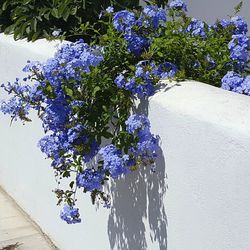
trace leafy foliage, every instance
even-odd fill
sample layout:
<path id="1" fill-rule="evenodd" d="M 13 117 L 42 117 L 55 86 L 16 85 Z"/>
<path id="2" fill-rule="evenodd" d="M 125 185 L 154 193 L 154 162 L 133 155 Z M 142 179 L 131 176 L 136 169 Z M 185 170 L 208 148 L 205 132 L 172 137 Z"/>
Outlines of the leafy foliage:
<path id="1" fill-rule="evenodd" d="M 79 28 L 81 23 L 93 23 L 97 21 L 100 13 L 113 3 L 116 10 L 124 8 L 133 8 L 138 7 L 139 1 L 137 0 L 118 0 L 120 1 L 102 0 L 98 1 L 92 0 L 3 0 L 0 4 L 0 21 L 1 29 L 7 34 L 14 34 L 14 38 L 17 39 L 27 38 L 33 41 L 39 38 L 51 38 L 53 31 L 59 31 L 62 36 L 67 39 L 73 41 L 77 38 L 75 29 Z M 87 36 L 88 40 L 89 36 Z"/>

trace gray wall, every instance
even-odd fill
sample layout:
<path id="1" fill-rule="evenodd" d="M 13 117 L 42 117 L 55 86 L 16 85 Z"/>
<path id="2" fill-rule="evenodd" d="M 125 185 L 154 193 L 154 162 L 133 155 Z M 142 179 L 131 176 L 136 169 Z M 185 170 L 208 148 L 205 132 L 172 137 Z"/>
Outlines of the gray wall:
<path id="1" fill-rule="evenodd" d="M 210 24 L 214 23 L 217 19 L 227 18 L 229 15 L 233 15 L 234 11 L 234 7 L 241 1 L 239 0 L 184 0 L 188 7 L 188 15 L 191 16 L 198 18 L 210 23 Z M 250 25 L 250 0 L 245 0 L 243 4 L 243 7 L 239 15 L 241 15 Z M 141 0 L 141 4 L 143 5 L 144 0 Z"/>
<path id="2" fill-rule="evenodd" d="M 212 24 L 216 19 L 227 18 L 228 15 L 232 15 L 234 12 L 234 7 L 241 1 L 239 0 L 186 0 L 183 2 L 186 2 L 188 6 L 188 14 L 197 18 L 202 19 Z M 250 0 L 245 0 L 243 4 L 242 11 L 241 9 L 240 15 L 243 16 L 246 21 L 250 24 Z"/>

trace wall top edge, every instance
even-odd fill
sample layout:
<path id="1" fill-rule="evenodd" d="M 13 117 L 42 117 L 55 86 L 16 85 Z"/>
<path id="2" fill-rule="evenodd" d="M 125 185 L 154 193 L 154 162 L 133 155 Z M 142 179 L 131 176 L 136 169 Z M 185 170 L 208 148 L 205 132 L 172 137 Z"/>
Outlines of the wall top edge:
<path id="1" fill-rule="evenodd" d="M 250 97 L 248 96 L 232 92 L 196 81 L 190 81 L 176 82 L 164 81 L 166 86 L 159 91 L 152 97 L 150 99 L 150 105 L 156 105 L 166 109 L 166 111 L 179 113 L 181 115 L 186 115 L 194 117 L 194 119 L 206 121 L 217 126 L 233 130 L 236 132 L 243 133 L 250 137 Z"/>
<path id="2" fill-rule="evenodd" d="M 19 40 L 14 40 L 14 36 L 12 35 L 6 35 L 2 33 L 0 33 L 0 45 L 3 44 L 6 46 L 7 45 L 14 46 L 29 50 L 30 51 L 39 55 L 46 57 L 50 58 L 49 57 L 53 56 L 56 51 L 59 45 L 63 43 L 59 41 L 49 41 L 45 39 L 41 39 L 37 40 L 34 42 L 29 42 L 25 39 Z"/>

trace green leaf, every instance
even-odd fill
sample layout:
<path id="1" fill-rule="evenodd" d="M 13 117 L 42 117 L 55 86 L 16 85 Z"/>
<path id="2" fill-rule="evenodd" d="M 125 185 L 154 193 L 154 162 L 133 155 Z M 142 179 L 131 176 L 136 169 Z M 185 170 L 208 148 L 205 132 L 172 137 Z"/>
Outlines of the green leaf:
<path id="1" fill-rule="evenodd" d="M 96 86 L 93 91 L 93 96 L 95 96 L 97 92 L 101 90 L 102 89 L 98 86 Z"/>
<path id="2" fill-rule="evenodd" d="M 74 96 L 74 92 L 71 88 L 65 87 L 64 88 L 65 94 L 69 96 L 69 97 L 73 97 Z"/>
<path id="3" fill-rule="evenodd" d="M 74 185 L 74 181 L 70 182 L 69 186 L 70 186 L 71 189 L 73 189 Z"/>
<path id="4" fill-rule="evenodd" d="M 4 10 L 4 12 L 7 8 L 9 4 L 9 2 L 7 1 L 5 1 L 2 6 L 2 10 Z"/>
<path id="5" fill-rule="evenodd" d="M 54 7 L 51 11 L 52 16 L 56 17 L 54 18 L 59 18 L 58 10 L 55 8 Z"/>
<path id="6" fill-rule="evenodd" d="M 104 137 L 108 139 L 115 137 L 113 136 L 115 135 L 107 131 L 103 131 L 105 132 L 102 132 L 103 137 Z"/>
<path id="7" fill-rule="evenodd" d="M 243 1 L 242 0 L 239 4 L 234 7 L 234 12 L 235 10 L 234 15 L 237 15 L 241 10 L 243 5 Z"/>
<path id="8" fill-rule="evenodd" d="M 70 172 L 69 171 L 66 171 L 63 173 L 63 177 L 67 178 L 70 177 Z"/>
<path id="9" fill-rule="evenodd" d="M 34 18 L 31 23 L 31 29 L 35 32 L 37 32 L 37 20 L 38 19 Z"/>

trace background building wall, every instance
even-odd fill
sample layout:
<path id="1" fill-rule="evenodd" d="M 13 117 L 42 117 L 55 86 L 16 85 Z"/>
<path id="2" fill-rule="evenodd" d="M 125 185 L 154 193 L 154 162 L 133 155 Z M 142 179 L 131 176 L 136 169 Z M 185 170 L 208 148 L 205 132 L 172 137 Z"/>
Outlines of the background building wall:
<path id="1" fill-rule="evenodd" d="M 193 16 L 199 19 L 204 20 L 212 24 L 216 21 L 216 19 L 228 18 L 228 16 L 232 16 L 234 12 L 234 8 L 238 3 L 239 5 L 240 0 L 186 0 L 183 2 L 187 3 L 188 7 L 188 14 L 189 16 Z M 241 12 L 237 15 L 241 15 L 246 20 L 249 25 L 250 23 L 250 14 L 249 16 L 250 8 L 250 2 L 249 0 L 245 0 L 244 2 L 243 0 L 243 6 Z"/>
<path id="2" fill-rule="evenodd" d="M 240 0 L 182 0 L 187 4 L 188 8 L 188 15 L 205 21 L 211 24 L 213 24 L 217 19 L 228 18 L 233 15 L 235 6 L 240 3 Z M 250 0 L 244 0 L 243 2 L 243 6 L 241 12 L 237 15 L 241 15 L 250 25 Z M 145 1 L 141 0 L 141 5 L 145 5 Z M 168 1 L 171 2 L 170 0 Z"/>

